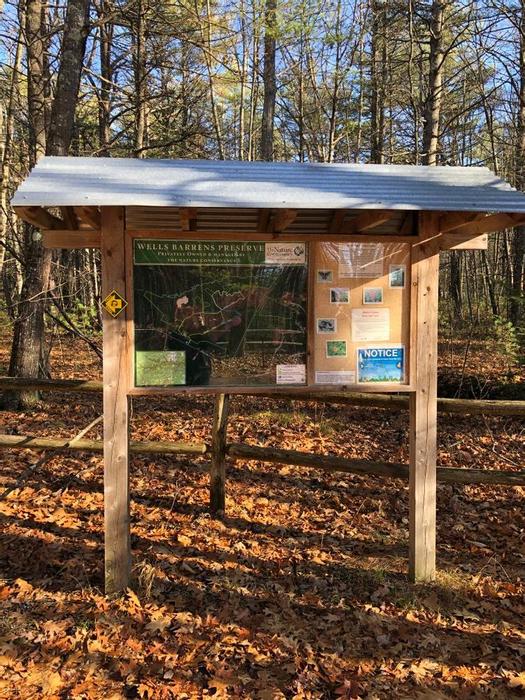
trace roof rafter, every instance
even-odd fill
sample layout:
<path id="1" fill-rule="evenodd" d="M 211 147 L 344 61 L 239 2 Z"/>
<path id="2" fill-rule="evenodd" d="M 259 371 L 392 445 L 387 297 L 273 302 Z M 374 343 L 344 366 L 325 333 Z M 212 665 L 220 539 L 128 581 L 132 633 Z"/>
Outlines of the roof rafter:
<path id="1" fill-rule="evenodd" d="M 257 226 L 257 231 L 261 233 L 265 233 L 269 231 L 269 228 L 271 216 L 271 210 L 267 209 L 258 209 Z"/>
<path id="2" fill-rule="evenodd" d="M 79 220 L 83 223 L 89 226 L 90 228 L 98 230 L 101 226 L 101 216 L 98 207 L 90 206 L 75 206 L 74 210 Z"/>
<path id="3" fill-rule="evenodd" d="M 179 207 L 179 214 L 181 226 L 182 231 L 188 232 L 189 231 L 195 231 L 197 226 L 197 209 L 190 207 Z"/>
<path id="4" fill-rule="evenodd" d="M 333 210 L 328 226 L 328 233 L 340 233 L 345 218 L 348 212 L 345 208 L 340 210 Z"/>
<path id="5" fill-rule="evenodd" d="M 525 214 L 496 213 L 487 215 L 473 221 L 467 222 L 460 226 L 456 226 L 451 235 L 457 235 L 461 234 L 464 237 L 469 236 L 476 237 L 482 234 L 489 233 L 507 228 L 511 228 L 525 224 Z"/>
<path id="6" fill-rule="evenodd" d="M 392 219 L 396 215 L 396 211 L 390 210 L 368 210 L 360 213 L 348 222 L 349 229 L 356 232 L 365 231 L 375 228 Z"/>
<path id="7" fill-rule="evenodd" d="M 27 222 L 39 228 L 54 229 L 60 229 L 67 228 L 63 220 L 55 216 L 42 207 L 38 206 L 30 206 L 28 207 L 16 207 L 15 210 L 18 216 Z"/>
<path id="8" fill-rule="evenodd" d="M 296 218 L 298 214 L 298 209 L 280 209 L 273 213 L 273 230 L 277 232 L 282 232 L 291 225 Z"/>

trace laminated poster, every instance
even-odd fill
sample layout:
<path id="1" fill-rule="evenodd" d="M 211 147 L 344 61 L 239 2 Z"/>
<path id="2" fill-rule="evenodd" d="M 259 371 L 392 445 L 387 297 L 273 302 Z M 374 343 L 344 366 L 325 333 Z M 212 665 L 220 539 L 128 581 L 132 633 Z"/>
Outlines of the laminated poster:
<path id="1" fill-rule="evenodd" d="M 303 364 L 278 364 L 276 367 L 276 384 L 306 384 L 306 366 Z"/>
<path id="2" fill-rule="evenodd" d="M 400 383 L 404 382 L 404 346 L 390 346 L 388 347 L 379 347 L 359 348 L 357 351 L 357 379 L 358 383 Z"/>
<path id="3" fill-rule="evenodd" d="M 307 249 L 304 242 L 153 239 L 135 239 L 133 246 L 134 258 L 133 273 L 135 376 L 137 386 L 258 386 L 305 383 L 307 300 Z"/>
<path id="4" fill-rule="evenodd" d="M 186 383 L 185 351 L 142 351 L 138 350 L 135 355 L 135 364 L 136 386 L 159 386 L 182 385 Z"/>
<path id="5" fill-rule="evenodd" d="M 387 308 L 357 308 L 352 310 L 352 342 L 388 341 L 390 338 L 390 310 Z"/>
<path id="6" fill-rule="evenodd" d="M 356 375 L 355 371 L 316 371 L 315 376 L 315 382 L 318 384 L 334 384 L 338 385 L 345 384 L 354 384 Z"/>
<path id="7" fill-rule="evenodd" d="M 339 276 L 342 278 L 379 278 L 383 276 L 384 247 L 382 243 L 348 243 L 339 245 Z"/>

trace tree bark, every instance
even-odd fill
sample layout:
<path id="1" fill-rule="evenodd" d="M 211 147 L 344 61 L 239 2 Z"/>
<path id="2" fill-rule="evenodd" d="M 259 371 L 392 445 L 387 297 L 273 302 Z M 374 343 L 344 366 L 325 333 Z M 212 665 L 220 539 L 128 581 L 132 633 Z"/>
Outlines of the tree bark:
<path id="1" fill-rule="evenodd" d="M 30 162 L 31 168 L 41 156 L 45 154 L 46 148 L 45 93 L 46 87 L 45 71 L 44 42 L 43 38 L 44 32 L 43 21 L 45 12 L 42 0 L 27 0 L 26 19 L 27 65 L 28 105 L 28 114 Z"/>
<path id="2" fill-rule="evenodd" d="M 265 15 L 264 55 L 263 76 L 264 93 L 261 132 L 261 160 L 272 161 L 274 157 L 274 126 L 276 95 L 277 91 L 276 82 L 276 18 L 277 0 L 266 0 Z"/>
<path id="3" fill-rule="evenodd" d="M 139 0 L 136 7 L 136 15 L 134 23 L 134 48 L 133 55 L 135 91 L 135 141 L 134 156 L 140 158 L 144 156 L 144 148 L 146 144 L 147 128 L 147 80 L 146 57 L 145 16 L 145 9 L 142 0 Z"/>
<path id="4" fill-rule="evenodd" d="M 49 136 L 46 141 L 45 120 L 45 89 L 46 83 L 44 55 L 44 11 L 40 0 L 28 0 L 26 18 L 28 86 L 28 113 L 30 129 L 30 147 L 33 163 L 45 152 L 49 155 L 67 155 L 73 135 L 74 119 L 85 49 L 90 0 L 69 0 L 65 20 L 61 58 L 55 95 L 52 106 Z M 51 267 L 51 251 L 43 248 L 39 234 L 30 225 L 25 225 L 23 265 L 24 277 L 18 308 L 19 312 L 14 324 L 9 370 L 10 376 L 33 377 L 45 376 L 47 360 L 44 350 L 45 312 Z M 9 392 L 4 396 L 4 405 L 12 409 L 34 405 L 39 399 L 38 393 L 32 392 L 15 393 Z"/>
<path id="5" fill-rule="evenodd" d="M 22 58 L 22 38 L 25 19 L 25 6 L 22 0 L 19 9 L 19 18 L 20 26 L 13 64 L 5 115 L 5 122 L 1 130 L 4 134 L 4 140 L 0 148 L 1 173 L 0 178 L 0 275 L 2 274 L 5 256 L 7 237 L 7 229 L 12 217 L 11 211 L 8 207 L 8 186 L 11 175 L 11 165 L 13 146 L 13 138 L 15 122 L 15 110 L 18 104 L 20 93 L 19 87 Z"/>
<path id="6" fill-rule="evenodd" d="M 525 299 L 524 293 L 525 271 L 525 226 L 517 228 L 514 232 L 511 241 L 511 292 L 509 304 L 509 319 L 515 327 L 519 326 L 524 315 Z M 518 118 L 517 129 L 517 148 L 516 159 L 517 185 L 520 190 L 525 191 L 525 0 L 521 0 L 520 5 L 519 38 L 519 69 L 520 73 Z"/>
<path id="7" fill-rule="evenodd" d="M 370 119 L 371 123 L 370 146 L 370 159 L 372 163 L 384 163 L 384 158 L 385 101 L 386 79 L 385 71 L 386 63 L 386 4 L 377 0 L 372 0 L 371 58 L 371 98 Z"/>
<path id="8" fill-rule="evenodd" d="M 68 0 L 62 44 L 60 66 L 58 74 L 55 96 L 53 100 L 47 150 L 47 155 L 67 155 L 73 136 L 74 122 L 87 36 L 90 0 Z"/>
<path id="9" fill-rule="evenodd" d="M 434 0 L 431 10 L 430 41 L 429 74 L 428 94 L 425 106 L 425 121 L 423 133 L 423 163 L 427 165 L 436 165 L 438 161 L 440 123 L 443 92 L 443 75 L 444 55 L 443 40 L 444 18 L 444 11 L 446 3 L 442 0 Z"/>
<path id="10" fill-rule="evenodd" d="M 102 21 L 99 31 L 100 87 L 98 103 L 99 150 L 99 154 L 104 157 L 110 156 L 109 145 L 111 136 L 110 131 L 111 99 L 112 67 L 111 55 L 113 42 L 113 31 L 114 25 L 110 22 Z M 109 8 L 106 8 L 106 3 L 102 3 L 101 15 L 105 14 Z"/>

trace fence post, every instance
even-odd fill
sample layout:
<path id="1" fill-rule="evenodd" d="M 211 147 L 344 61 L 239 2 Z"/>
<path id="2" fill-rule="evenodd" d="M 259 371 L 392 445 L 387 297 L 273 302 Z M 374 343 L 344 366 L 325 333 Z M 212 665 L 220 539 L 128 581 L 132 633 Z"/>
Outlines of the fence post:
<path id="1" fill-rule="evenodd" d="M 219 394 L 216 398 L 212 431 L 211 461 L 210 470 L 210 510 L 213 515 L 225 510 L 225 477 L 226 443 L 229 402 L 229 394 Z"/>
<path id="2" fill-rule="evenodd" d="M 129 585 L 131 557 L 130 549 L 129 512 L 129 401 L 128 397 L 129 359 L 127 335 L 128 309 L 124 309 L 115 318 L 103 309 L 103 400 L 104 422 L 104 527 L 105 549 L 105 590 L 107 594 L 119 592 Z M 125 298 L 126 292 L 126 269 L 124 211 L 122 207 L 101 207 L 102 229 L 101 252 L 102 298 L 115 291 Z"/>
<path id="3" fill-rule="evenodd" d="M 437 388 L 438 298 L 439 268 L 439 221 L 437 212 L 420 212 L 418 240 L 412 247 L 411 274 L 412 289 L 411 296 L 411 337 L 410 372 L 414 389 L 410 396 L 409 530 L 409 577 L 416 582 L 431 581 L 435 576 L 436 550 L 436 494 Z"/>

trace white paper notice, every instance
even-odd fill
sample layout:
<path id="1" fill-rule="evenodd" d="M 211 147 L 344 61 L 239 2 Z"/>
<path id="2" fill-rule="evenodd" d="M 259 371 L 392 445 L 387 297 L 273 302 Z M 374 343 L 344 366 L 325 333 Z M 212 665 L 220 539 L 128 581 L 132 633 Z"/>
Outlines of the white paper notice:
<path id="1" fill-rule="evenodd" d="M 352 309 L 352 342 L 387 341 L 390 339 L 390 313 L 388 308 L 374 309 L 367 308 L 365 309 Z"/>
<path id="2" fill-rule="evenodd" d="M 306 247 L 304 243 L 300 242 L 291 243 L 275 242 L 265 244 L 265 264 L 305 264 L 306 260 Z"/>
<path id="3" fill-rule="evenodd" d="M 383 271 L 384 247 L 382 243 L 347 243 L 339 245 L 339 276 L 343 278 L 373 278 L 382 277 Z"/>
<path id="4" fill-rule="evenodd" d="M 320 371 L 315 373 L 315 382 L 318 384 L 351 384 L 355 383 L 355 371 Z"/>
<path id="5" fill-rule="evenodd" d="M 291 364 L 283 364 L 279 365 L 276 365 L 276 384 L 302 384 L 306 383 L 306 366 L 302 364 L 295 365 Z"/>

